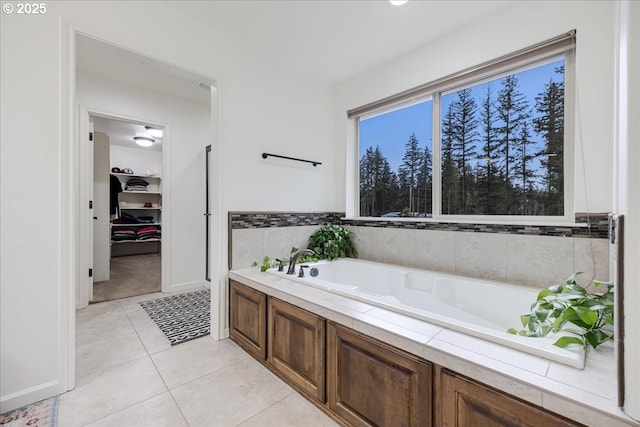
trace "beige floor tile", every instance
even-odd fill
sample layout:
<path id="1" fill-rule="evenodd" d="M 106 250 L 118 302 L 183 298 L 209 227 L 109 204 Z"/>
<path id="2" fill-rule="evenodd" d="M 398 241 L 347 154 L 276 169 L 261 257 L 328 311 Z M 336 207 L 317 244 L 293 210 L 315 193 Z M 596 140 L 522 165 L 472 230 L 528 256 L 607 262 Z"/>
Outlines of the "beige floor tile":
<path id="1" fill-rule="evenodd" d="M 129 407 L 90 424 L 86 427 L 121 427 L 125 426 L 148 427 L 188 427 L 188 425 L 174 401 L 171 395 L 167 392 L 135 405 Z"/>
<path id="2" fill-rule="evenodd" d="M 70 427 L 84 425 L 168 391 L 148 356 L 100 371 L 77 380 L 75 389 L 60 396 L 59 417 L 59 426 Z"/>
<path id="3" fill-rule="evenodd" d="M 199 427 L 212 426 L 235 426 L 253 417 L 293 393 L 293 390 L 255 360 L 244 358 L 243 360 L 197 379 L 173 390 L 172 394 L 190 425 Z"/>
<path id="4" fill-rule="evenodd" d="M 110 301 L 107 302 L 92 304 L 84 308 L 76 310 L 76 321 L 78 325 L 84 325 L 87 323 L 101 323 L 112 318 L 114 315 L 117 316 L 123 312 L 121 304 L 117 301 Z"/>
<path id="5" fill-rule="evenodd" d="M 134 330 L 130 327 L 127 331 L 123 331 L 116 335 L 108 335 L 102 339 L 97 339 L 87 343 L 76 346 L 76 379 L 79 380 L 84 377 L 92 375 L 107 368 L 119 365 L 139 358 L 148 356 L 147 352 Z"/>
<path id="6" fill-rule="evenodd" d="M 297 427 L 303 425 L 306 427 L 329 427 L 340 426 L 338 424 L 308 401 L 303 397 L 297 393 L 292 393 L 291 395 L 270 407 L 247 421 L 240 424 L 239 427 Z"/>
<path id="7" fill-rule="evenodd" d="M 147 352 L 151 354 L 171 348 L 171 345 L 163 333 L 150 317 L 142 310 L 128 313 L 129 320 L 139 337 Z"/>
<path id="8" fill-rule="evenodd" d="M 244 360 L 250 357 L 229 340 L 217 341 L 210 337 L 206 336 L 170 348 L 151 355 L 156 366 L 170 390 L 204 375 L 228 366 L 238 360 Z"/>
<path id="9" fill-rule="evenodd" d="M 155 293 L 137 296 L 117 300 L 120 304 L 125 313 L 129 313 L 137 311 L 143 311 L 143 308 L 139 304 L 139 302 L 144 301 L 165 297 L 170 295 L 160 292 Z"/>

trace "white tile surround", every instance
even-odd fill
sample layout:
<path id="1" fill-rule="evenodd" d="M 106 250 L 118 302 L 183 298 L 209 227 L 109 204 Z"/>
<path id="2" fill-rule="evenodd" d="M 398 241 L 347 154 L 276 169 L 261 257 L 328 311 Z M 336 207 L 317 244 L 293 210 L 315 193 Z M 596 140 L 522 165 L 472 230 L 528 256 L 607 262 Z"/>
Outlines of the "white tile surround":
<path id="1" fill-rule="evenodd" d="M 543 288 L 562 281 L 578 270 L 584 273 L 578 279 L 583 286 L 593 279 L 604 281 L 609 280 L 609 245 L 607 239 L 592 239 L 581 237 L 564 237 L 470 232 L 346 226 L 352 233 L 352 240 L 358 252 L 358 258 L 368 260 L 400 265 L 522 285 Z M 272 257 L 288 256 L 292 246 L 306 248 L 308 238 L 319 226 L 301 226 L 295 227 L 232 229 L 232 252 L 233 268 L 249 267 L 254 261 L 260 262 L 265 255 Z"/>
<path id="2" fill-rule="evenodd" d="M 304 425 L 312 427 L 338 427 L 334 421 L 229 340 L 216 341 L 209 336 L 171 347 L 159 329 L 138 304 L 139 301 L 163 297 L 168 294 L 159 293 L 96 304 L 77 311 L 76 338 L 77 345 L 76 364 L 76 388 L 60 396 L 58 426 L 63 427 L 87 426 L 92 427 L 114 427 L 129 426 L 152 427 L 166 426 L 177 427 L 231 426 L 296 427 L 304 420 Z"/>
<path id="3" fill-rule="evenodd" d="M 612 345 L 603 345 L 597 351 L 589 350 L 585 370 L 580 370 L 485 341 L 344 297 L 306 286 L 283 277 L 261 273 L 256 267 L 229 271 L 229 277 L 270 295 L 315 313 L 335 322 L 354 329 L 399 348 L 525 400 L 590 426 L 640 426 L 640 424 L 629 419 L 616 405 L 616 384 L 615 363 Z M 378 233 L 376 238 L 383 242 L 385 233 Z M 571 250 L 571 266 L 575 255 Z M 505 237 L 504 241 L 505 249 L 509 243 Z"/>

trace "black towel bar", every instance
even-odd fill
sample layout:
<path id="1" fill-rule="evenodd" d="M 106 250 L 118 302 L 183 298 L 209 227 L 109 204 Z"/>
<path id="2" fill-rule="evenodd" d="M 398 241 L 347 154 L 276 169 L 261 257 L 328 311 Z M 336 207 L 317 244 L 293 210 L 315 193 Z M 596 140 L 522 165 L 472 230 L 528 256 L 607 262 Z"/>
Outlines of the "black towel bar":
<path id="1" fill-rule="evenodd" d="M 309 160 L 302 159 L 285 156 L 275 154 L 267 153 L 262 153 L 262 158 L 265 159 L 268 157 L 275 157 L 285 159 L 302 162 L 309 163 L 311 163 L 314 167 L 322 164 L 321 162 Z"/>

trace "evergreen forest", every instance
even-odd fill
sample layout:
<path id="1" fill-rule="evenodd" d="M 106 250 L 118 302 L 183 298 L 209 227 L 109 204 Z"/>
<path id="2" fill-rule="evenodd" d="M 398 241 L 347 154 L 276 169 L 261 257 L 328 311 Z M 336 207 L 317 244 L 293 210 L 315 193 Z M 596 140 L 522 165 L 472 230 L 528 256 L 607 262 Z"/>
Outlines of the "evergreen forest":
<path id="1" fill-rule="evenodd" d="M 518 74 L 509 75 L 473 88 L 466 88 L 442 96 L 442 110 L 440 120 L 441 213 L 460 215 L 517 215 L 560 216 L 564 214 L 564 177 L 563 172 L 564 128 L 564 65 L 554 67 L 554 76 L 535 92 L 527 94 L 521 89 Z M 414 133 L 410 133 L 404 145 L 404 154 L 397 170 L 393 170 L 380 146 L 361 146 L 360 171 L 360 216 L 380 217 L 385 216 L 432 217 L 433 167 L 434 158 L 428 144 L 421 144 Z"/>

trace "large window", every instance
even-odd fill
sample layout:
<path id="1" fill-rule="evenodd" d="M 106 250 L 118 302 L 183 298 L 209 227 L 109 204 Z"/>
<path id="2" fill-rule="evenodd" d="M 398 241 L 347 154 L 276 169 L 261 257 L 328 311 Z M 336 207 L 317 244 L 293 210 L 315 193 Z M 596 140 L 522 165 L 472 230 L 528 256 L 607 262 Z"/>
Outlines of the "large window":
<path id="1" fill-rule="evenodd" d="M 565 155 L 570 139 L 565 133 L 569 97 L 565 97 L 567 82 L 571 77 L 573 38 L 569 42 L 552 43 L 476 69 L 469 75 L 455 76 L 379 102 L 351 115 L 356 118 L 359 153 L 359 215 L 363 217 L 455 217 L 560 218 L 568 218 L 569 182 L 565 168 Z"/>

